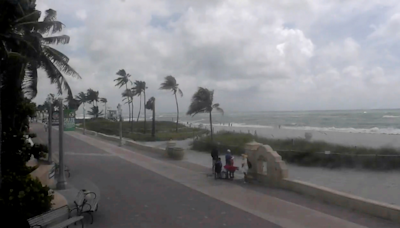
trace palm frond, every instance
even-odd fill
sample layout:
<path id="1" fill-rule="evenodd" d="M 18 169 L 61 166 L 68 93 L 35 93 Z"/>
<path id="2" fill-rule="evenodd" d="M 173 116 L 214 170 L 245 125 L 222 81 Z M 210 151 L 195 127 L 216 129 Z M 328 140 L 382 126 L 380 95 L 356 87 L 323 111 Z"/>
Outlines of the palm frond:
<path id="1" fill-rule="evenodd" d="M 51 84 L 57 84 L 58 94 L 62 94 L 63 89 L 67 91 L 68 95 L 72 95 L 72 92 L 70 87 L 68 83 L 65 79 L 61 72 L 58 69 L 53 63 L 50 59 L 45 56 L 42 56 L 40 60 L 41 64 L 41 68 L 43 68 L 46 72 Z"/>
<path id="2" fill-rule="evenodd" d="M 116 74 L 120 76 L 125 77 L 127 75 L 125 70 L 124 69 L 120 69 L 122 70 L 119 70 Z"/>
<path id="3" fill-rule="evenodd" d="M 35 98 L 37 94 L 37 85 L 38 81 L 37 64 L 35 63 L 31 63 L 29 64 L 28 64 L 24 79 L 24 81 L 23 90 L 30 100 L 31 99 Z"/>
<path id="4" fill-rule="evenodd" d="M 45 46 L 45 48 L 49 50 L 53 53 L 54 53 L 64 60 L 64 61 L 69 62 L 69 57 L 68 57 L 64 54 L 56 49 L 49 46 Z"/>
<path id="5" fill-rule="evenodd" d="M 167 76 L 166 75 L 165 80 L 161 85 L 159 89 L 164 90 L 173 90 L 175 93 L 177 89 L 178 84 L 177 86 L 176 79 L 172 76 Z"/>
<path id="6" fill-rule="evenodd" d="M 36 10 L 32 12 L 23 16 L 23 17 L 17 19 L 15 22 L 16 26 L 19 23 L 27 22 L 38 21 L 40 19 L 41 13 L 40 11 Z"/>
<path id="7" fill-rule="evenodd" d="M 108 102 L 106 98 L 100 98 L 100 102 L 105 103 L 107 103 Z"/>
<path id="8" fill-rule="evenodd" d="M 178 91 L 181 97 L 183 97 L 183 93 L 181 89 L 178 89 Z"/>
<path id="9" fill-rule="evenodd" d="M 32 21 L 30 22 L 25 22 L 17 24 L 16 27 L 18 29 L 22 29 L 27 31 L 31 31 L 38 32 L 42 34 L 47 33 L 51 31 L 54 33 L 62 31 L 64 24 L 58 21 L 39 21 L 41 22 L 36 21 Z"/>
<path id="10" fill-rule="evenodd" d="M 213 108 L 212 103 L 214 91 L 212 90 L 206 89 L 208 88 L 199 87 L 197 91 L 193 94 L 191 101 L 191 103 L 188 110 L 187 115 L 195 115 L 198 113 L 211 112 Z"/>
<path id="11" fill-rule="evenodd" d="M 223 109 L 219 107 L 215 107 L 214 109 L 219 112 L 223 115 L 224 115 L 224 110 Z"/>
<path id="12" fill-rule="evenodd" d="M 62 35 L 58 36 L 46 37 L 42 39 L 42 42 L 46 44 L 60 44 L 58 43 L 64 44 L 68 44 L 70 40 L 70 37 L 67 35 Z"/>
<path id="13" fill-rule="evenodd" d="M 56 51 L 55 49 L 47 46 L 44 46 L 43 49 L 43 54 L 50 60 L 63 72 L 73 77 L 81 78 L 79 74 L 69 65 L 67 61 L 65 61 L 65 55 L 60 55 L 61 52 Z"/>
<path id="14" fill-rule="evenodd" d="M 52 9 L 49 9 L 45 11 L 45 16 L 43 20 L 44 21 L 52 21 L 56 20 L 57 14 L 57 12 L 56 11 Z"/>

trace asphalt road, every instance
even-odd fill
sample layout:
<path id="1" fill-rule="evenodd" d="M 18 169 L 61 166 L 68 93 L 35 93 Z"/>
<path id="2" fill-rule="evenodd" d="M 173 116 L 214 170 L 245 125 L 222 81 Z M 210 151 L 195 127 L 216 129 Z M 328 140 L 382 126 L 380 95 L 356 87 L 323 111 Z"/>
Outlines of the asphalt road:
<path id="1" fill-rule="evenodd" d="M 99 211 L 94 214 L 94 224 L 89 227 L 102 228 L 111 227 L 116 228 L 131 227 L 140 228 L 167 228 L 228 227 L 233 228 L 252 227 L 275 228 L 279 226 L 191 189 L 136 165 L 114 156 L 101 156 L 108 153 L 65 134 L 64 141 L 65 160 L 71 171 L 71 176 L 78 176 L 90 180 L 101 190 L 101 200 L 99 204 Z M 36 142 L 47 143 L 47 134 L 41 124 L 31 124 L 31 131 L 37 134 Z M 53 131 L 53 151 L 58 151 L 58 131 Z"/>

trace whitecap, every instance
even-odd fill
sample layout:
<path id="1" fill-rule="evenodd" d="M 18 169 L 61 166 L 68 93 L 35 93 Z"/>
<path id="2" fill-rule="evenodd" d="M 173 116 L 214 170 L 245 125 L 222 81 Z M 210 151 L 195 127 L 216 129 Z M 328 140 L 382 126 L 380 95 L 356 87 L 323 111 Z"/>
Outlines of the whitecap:
<path id="1" fill-rule="evenodd" d="M 400 118 L 400 116 L 386 115 L 385 115 L 381 118 Z"/>

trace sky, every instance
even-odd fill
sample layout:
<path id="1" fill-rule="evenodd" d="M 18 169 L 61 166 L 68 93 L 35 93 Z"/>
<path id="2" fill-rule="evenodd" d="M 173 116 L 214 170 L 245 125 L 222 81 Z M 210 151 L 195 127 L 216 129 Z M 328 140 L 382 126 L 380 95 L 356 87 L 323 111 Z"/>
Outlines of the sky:
<path id="1" fill-rule="evenodd" d="M 171 92 L 158 90 L 166 75 L 171 75 L 176 78 L 185 96 L 178 98 L 181 112 L 186 112 L 193 94 L 199 86 L 215 90 L 214 99 L 227 112 L 301 110 L 370 109 L 399 108 L 400 87 L 400 2 L 396 0 L 241 0 L 153 0 L 149 1 L 129 0 L 37 0 L 37 9 L 44 11 L 50 8 L 58 11 L 58 19 L 66 25 L 62 33 L 70 36 L 71 40 L 68 45 L 57 45 L 56 48 L 70 57 L 70 65 L 81 75 L 81 79 L 66 77 L 75 94 L 90 88 L 99 91 L 101 97 L 108 98 L 108 108 L 116 109 L 117 104 L 122 102 L 121 94 L 124 89 L 115 87 L 116 72 L 122 68 L 132 75 L 131 80 L 142 80 L 147 82 L 147 99 L 154 95 L 158 112 L 176 112 L 175 100 Z M 39 77 L 38 94 L 34 101 L 41 104 L 49 93 L 56 93 L 55 85 L 50 85 L 45 73 L 41 71 Z M 135 114 L 139 106 L 139 96 L 135 101 Z"/>

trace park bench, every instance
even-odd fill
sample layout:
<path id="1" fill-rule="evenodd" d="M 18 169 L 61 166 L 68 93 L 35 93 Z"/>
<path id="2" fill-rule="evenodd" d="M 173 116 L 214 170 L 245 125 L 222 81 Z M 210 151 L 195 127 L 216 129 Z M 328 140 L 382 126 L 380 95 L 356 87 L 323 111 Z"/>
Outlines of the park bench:
<path id="1" fill-rule="evenodd" d="M 82 225 L 82 227 L 84 227 L 83 216 L 77 216 L 71 217 L 71 212 L 68 206 L 64 206 L 57 209 L 51 210 L 28 220 L 28 222 L 31 228 L 63 228 L 68 226 L 79 221 L 81 221 Z"/>
<path id="2" fill-rule="evenodd" d="M 96 193 L 82 189 L 84 190 L 79 190 L 76 200 L 74 201 L 75 207 L 73 210 L 77 210 L 77 215 L 83 215 L 83 213 L 86 213 L 90 215 L 91 219 L 91 224 L 93 224 L 94 219 L 92 213 L 97 211 L 98 209 L 98 203 L 99 199 L 96 194 Z"/>

